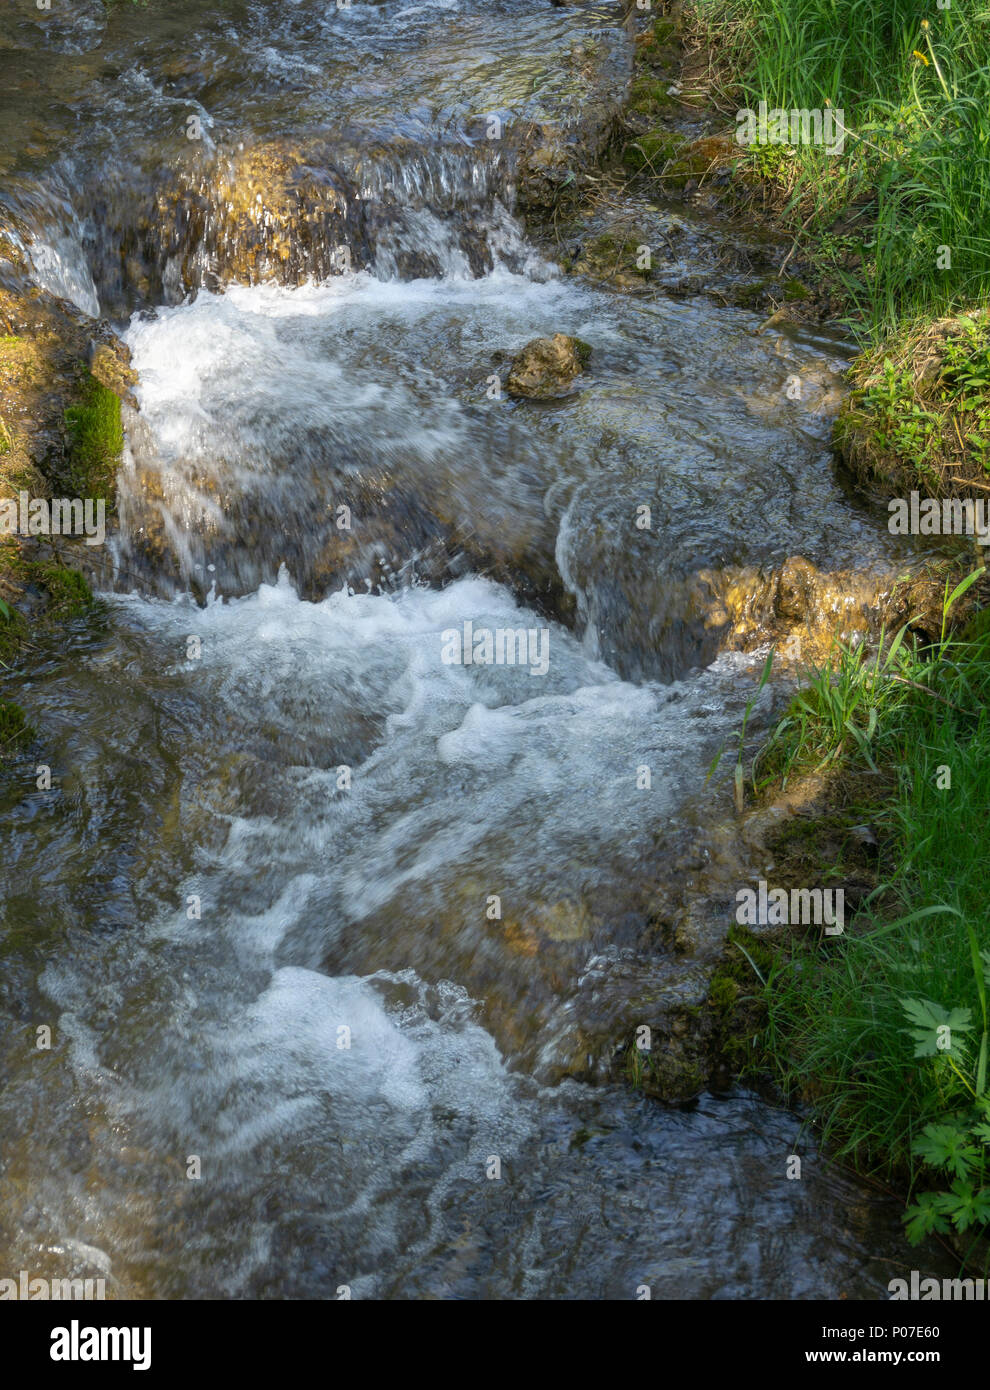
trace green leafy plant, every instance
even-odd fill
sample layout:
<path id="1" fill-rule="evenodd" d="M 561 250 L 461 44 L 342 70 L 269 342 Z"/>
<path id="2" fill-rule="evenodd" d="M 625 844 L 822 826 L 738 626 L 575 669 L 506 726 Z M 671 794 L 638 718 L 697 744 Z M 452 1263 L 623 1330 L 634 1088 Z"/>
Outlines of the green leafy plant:
<path id="1" fill-rule="evenodd" d="M 905 636 L 894 653 L 837 647 L 830 661 L 795 698 L 757 760 L 764 780 L 824 764 L 839 777 L 838 819 L 845 825 L 867 820 L 876 834 L 876 884 L 857 908 L 852 928 L 825 946 L 794 938 L 761 967 L 766 1016 L 758 1044 L 784 1090 L 811 1105 L 825 1145 L 837 1157 L 908 1192 L 907 1232 L 913 1240 L 931 1233 L 961 1239 L 960 1254 L 971 1264 L 987 1233 L 990 1119 L 987 1096 L 989 939 L 985 928 L 986 852 L 982 828 L 990 811 L 990 608 L 951 630 L 951 610 L 983 572 L 979 569 L 953 588 L 946 582 L 940 633 L 924 646 L 912 647 Z M 834 834 L 825 817 L 820 828 L 829 843 Z M 812 832 L 806 843 L 812 858 L 819 841 Z M 819 818 L 810 817 L 806 829 L 815 832 Z"/>
<path id="2" fill-rule="evenodd" d="M 715 57 L 727 111 L 766 102 L 768 109 L 827 109 L 843 112 L 844 149 L 839 157 L 814 144 L 801 144 L 786 158 L 753 149 L 748 162 L 771 184 L 783 185 L 784 216 L 795 227 L 795 247 L 812 259 L 826 282 L 841 288 L 853 330 L 878 337 L 916 313 L 936 317 L 986 297 L 990 283 L 990 67 L 987 63 L 987 7 L 955 5 L 937 11 L 928 0 L 842 0 L 690 0 L 687 14 Z M 851 239 L 840 247 L 831 236 Z"/>
<path id="3" fill-rule="evenodd" d="M 866 644 L 835 643 L 829 662 L 805 672 L 805 684 L 754 759 L 752 775 L 755 788 L 779 777 L 785 785 L 792 772 L 820 772 L 850 753 L 876 772 L 874 747 L 878 734 L 915 690 L 941 701 L 947 698 L 935 690 L 949 648 L 948 617 L 955 605 L 985 572 L 982 567 L 968 574 L 950 593 L 946 581 L 940 638 L 934 650 L 919 654 L 905 642 L 910 624 L 905 624 L 888 643 L 883 632 L 874 651 Z"/>
<path id="4" fill-rule="evenodd" d="M 949 1008 L 926 999 L 904 998 L 901 1003 L 910 1026 L 906 1031 L 915 1043 L 914 1055 L 932 1069 L 936 1085 L 945 1098 L 946 1112 L 936 1121 L 927 1124 L 912 1145 L 912 1152 L 940 1187 L 919 1193 L 903 1216 L 910 1243 L 918 1244 L 928 1235 L 972 1231 L 978 1236 L 990 1223 L 990 1095 L 987 1090 L 988 1033 L 987 990 L 990 980 L 990 951 L 980 951 L 974 928 L 966 923 L 975 985 L 981 1008 L 982 1028 L 978 1048 L 973 1046 L 972 1010 L 961 1007 Z"/>

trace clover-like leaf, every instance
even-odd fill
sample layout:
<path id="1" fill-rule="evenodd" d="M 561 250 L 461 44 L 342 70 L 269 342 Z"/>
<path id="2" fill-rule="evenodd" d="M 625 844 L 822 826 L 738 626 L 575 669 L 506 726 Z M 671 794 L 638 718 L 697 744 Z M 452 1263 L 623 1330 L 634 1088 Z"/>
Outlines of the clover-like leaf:
<path id="1" fill-rule="evenodd" d="M 902 1007 L 909 1021 L 916 1026 L 904 1030 L 915 1042 L 914 1057 L 919 1058 L 948 1054 L 961 1055 L 964 1049 L 955 1045 L 954 1036 L 971 1031 L 971 1009 L 961 1008 L 947 1010 L 941 1005 L 928 1000 L 913 998 L 901 999 Z M 949 1047 L 939 1045 L 944 1036 L 938 1030 L 948 1028 Z"/>
<path id="2" fill-rule="evenodd" d="M 912 1152 L 921 1158 L 929 1166 L 950 1172 L 960 1179 L 967 1177 L 975 1165 L 979 1163 L 981 1156 L 979 1148 L 969 1141 L 969 1129 L 956 1122 L 927 1125 L 912 1145 Z"/>
<path id="3" fill-rule="evenodd" d="M 975 1190 L 972 1183 L 958 1178 L 953 1184 L 948 1194 L 939 1194 L 944 1200 L 940 1205 L 942 1212 L 950 1217 L 957 1230 L 963 1231 L 974 1225 L 982 1226 L 990 1222 L 990 1188 L 985 1187 Z"/>
<path id="4" fill-rule="evenodd" d="M 940 1212 L 936 1199 L 938 1194 L 923 1193 L 915 1204 L 907 1209 L 904 1216 L 906 1235 L 910 1244 L 918 1245 L 930 1234 L 948 1234 L 949 1226 Z"/>

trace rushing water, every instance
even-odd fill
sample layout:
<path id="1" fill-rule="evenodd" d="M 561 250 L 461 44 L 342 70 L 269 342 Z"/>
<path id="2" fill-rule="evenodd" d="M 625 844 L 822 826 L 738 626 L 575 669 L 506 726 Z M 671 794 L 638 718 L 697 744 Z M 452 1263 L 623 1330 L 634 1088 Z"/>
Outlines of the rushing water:
<path id="1" fill-rule="evenodd" d="M 36 651 L 9 683 L 42 737 L 6 778 L 0 811 L 4 1157 L 0 1217 L 5 1266 L 37 1272 L 106 1272 L 121 1296 L 381 1297 L 637 1297 L 860 1297 L 880 1296 L 902 1251 L 896 1211 L 819 1162 L 797 1119 L 741 1091 L 666 1110 L 608 1079 L 634 1028 L 704 994 L 704 970 L 663 948 L 652 926 L 651 891 L 661 877 L 684 891 L 717 860 L 725 791 L 704 776 L 754 690 L 754 658 L 723 649 L 725 591 L 799 553 L 816 565 L 882 577 L 900 553 L 832 478 L 820 399 L 842 362 L 835 342 L 815 334 L 760 340 L 754 316 L 699 301 L 618 298 L 560 278 L 513 220 L 513 159 L 479 144 L 472 123 L 489 111 L 517 121 L 566 117 L 580 97 L 573 46 L 592 40 L 615 63 L 627 44 L 614 4 L 560 10 L 521 2 L 177 3 L 135 9 L 76 3 L 67 17 L 19 5 L 0 50 L 6 223 L 44 283 L 89 311 L 116 314 L 140 377 L 120 482 L 120 524 L 102 614 L 78 623 L 57 649 Z M 209 190 L 238 187 L 240 154 L 289 134 L 334 157 L 322 173 L 335 201 L 282 283 L 229 284 L 242 238 Z M 491 375 L 532 336 L 575 332 L 592 346 L 592 371 L 575 398 L 546 407 L 490 398 Z M 464 625 L 536 630 L 547 664 L 448 665 L 443 635 Z M 148 202 L 167 181 L 202 198 L 202 214 L 161 229 Z M 338 240 L 351 254 L 347 273 L 306 278 Z M 190 113 L 206 131 L 190 167 L 182 144 Z M 794 372 L 818 386 L 795 403 L 781 389 Z M 52 766 L 52 790 L 34 788 L 39 761 Z M 785 1178 L 792 1153 L 804 1155 L 803 1180 Z"/>

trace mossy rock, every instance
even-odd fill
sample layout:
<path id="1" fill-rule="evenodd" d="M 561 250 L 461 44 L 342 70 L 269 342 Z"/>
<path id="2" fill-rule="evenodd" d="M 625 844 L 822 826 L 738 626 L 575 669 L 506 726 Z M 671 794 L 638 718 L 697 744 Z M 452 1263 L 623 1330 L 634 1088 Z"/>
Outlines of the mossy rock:
<path id="1" fill-rule="evenodd" d="M 744 285 L 733 286 L 729 294 L 730 302 L 737 307 L 755 310 L 762 305 L 766 298 L 768 290 L 773 283 L 773 277 L 767 277 Z"/>
<path id="2" fill-rule="evenodd" d="M 583 244 L 578 258 L 571 267 L 575 272 L 606 280 L 616 280 L 621 284 L 627 283 L 627 277 L 634 276 L 641 280 L 648 280 L 652 273 L 652 267 L 639 267 L 641 242 L 633 238 L 624 238 L 609 232 L 590 239 Z"/>
<path id="3" fill-rule="evenodd" d="M 633 81 L 628 107 L 631 111 L 642 115 L 653 116 L 659 115 L 665 108 L 669 108 L 674 103 L 668 94 L 664 83 L 653 77 L 640 77 Z"/>
<path id="4" fill-rule="evenodd" d="M 93 604 L 92 592 L 84 576 L 78 571 L 55 561 L 31 566 L 31 578 L 46 590 L 49 600 L 46 617 L 71 618 L 79 616 Z"/>
<path id="5" fill-rule="evenodd" d="M 549 338 L 532 339 L 514 358 L 507 381 L 507 390 L 510 395 L 529 399 L 542 400 L 558 398 L 570 394 L 574 389 L 574 379 L 585 371 L 591 355 L 591 345 L 575 337 L 558 333 Z"/>
<path id="6" fill-rule="evenodd" d="M 647 1052 L 631 1046 L 626 1055 L 626 1074 L 629 1085 L 647 1095 L 668 1103 L 681 1103 L 695 1098 L 706 1088 L 708 1078 L 706 1070 L 699 1059 L 676 1045 L 664 1043 Z"/>
<path id="7" fill-rule="evenodd" d="M 68 460 L 72 484 L 81 497 L 102 500 L 112 509 L 115 498 L 116 476 L 124 442 L 120 398 L 90 374 L 84 381 L 77 403 L 66 408 L 64 416 L 69 443 Z"/>
<path id="8" fill-rule="evenodd" d="M 671 18 L 658 17 L 654 21 L 652 28 L 653 39 L 658 46 L 663 46 L 672 42 L 677 34 L 677 22 Z"/>
<path id="9" fill-rule="evenodd" d="M 586 370 L 589 364 L 592 353 L 591 345 L 585 341 L 573 336 L 572 341 L 575 353 L 581 366 L 582 370 Z"/>
<path id="10" fill-rule="evenodd" d="M 6 612 L 0 610 L 0 664 L 9 665 L 26 639 L 28 631 L 28 625 L 22 614 L 5 604 Z"/>
<path id="11" fill-rule="evenodd" d="M 11 701 L 0 701 L 0 759 L 17 751 L 32 741 L 35 736 L 35 732 L 28 722 L 22 708 Z"/>
<path id="12" fill-rule="evenodd" d="M 766 979 L 777 956 L 767 943 L 734 923 L 727 936 L 725 952 L 711 979 L 705 1008 L 711 1023 L 711 1039 L 713 1051 L 734 1074 L 755 1061 L 754 1045 L 767 1017 L 762 985 L 756 971 Z"/>
<path id="13" fill-rule="evenodd" d="M 115 340 L 114 344 L 102 343 L 94 343 L 90 354 L 90 371 L 95 380 L 122 400 L 127 398 L 133 402 L 130 389 L 138 382 L 138 373 L 130 366 L 129 353 L 124 346 Z"/>
<path id="14" fill-rule="evenodd" d="M 676 45 L 678 37 L 678 24 L 675 19 L 667 17 L 657 17 L 650 26 L 637 35 L 636 40 L 637 57 L 642 62 L 657 66 L 668 62 L 676 55 L 670 50 Z"/>
<path id="15" fill-rule="evenodd" d="M 684 147 L 670 163 L 664 173 L 664 185 L 666 189 L 682 188 L 691 182 L 699 182 L 720 170 L 725 170 L 735 163 L 738 152 L 729 139 L 719 136 L 705 136 Z"/>
<path id="16" fill-rule="evenodd" d="M 625 146 L 622 157 L 623 163 L 626 167 L 636 172 L 647 170 L 658 175 L 667 163 L 678 155 L 685 147 L 683 139 L 677 135 L 662 131 L 657 131 L 642 135 Z"/>

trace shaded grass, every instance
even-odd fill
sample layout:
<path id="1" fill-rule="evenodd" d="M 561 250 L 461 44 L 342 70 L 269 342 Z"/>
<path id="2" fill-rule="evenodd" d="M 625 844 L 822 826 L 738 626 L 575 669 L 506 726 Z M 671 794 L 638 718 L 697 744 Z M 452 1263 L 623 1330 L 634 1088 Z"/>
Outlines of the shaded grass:
<path id="1" fill-rule="evenodd" d="M 715 52 L 727 106 L 796 110 L 841 109 L 847 134 L 843 154 L 831 155 L 819 146 L 799 144 L 771 166 L 766 164 L 769 147 L 754 147 L 748 158 L 765 164 L 758 172 L 779 182 L 781 211 L 791 218 L 803 250 L 835 281 L 849 307 L 849 320 L 877 336 L 917 313 L 946 314 L 987 294 L 990 279 L 990 13 L 958 4 L 943 12 L 921 0 L 787 0 L 693 0 L 688 9 L 693 26 Z"/>
<path id="2" fill-rule="evenodd" d="M 836 422 L 835 442 L 847 464 L 859 478 L 905 493 L 914 487 L 932 496 L 990 495 L 990 313 L 985 309 L 937 321 L 922 319 L 911 322 L 877 348 L 860 355 L 852 371 L 853 389 Z"/>
<path id="3" fill-rule="evenodd" d="M 795 700 L 756 766 L 776 756 L 775 776 L 838 765 L 878 775 L 878 800 L 871 817 L 883 849 L 884 875 L 841 936 L 803 949 L 796 943 L 776 956 L 766 979 L 767 1021 L 762 1042 L 786 1091 L 810 1103 L 832 1152 L 869 1174 L 919 1187 L 909 1214 L 913 1240 L 934 1230 L 979 1237 L 990 1209 L 990 1153 L 977 1137 L 990 1112 L 987 1090 L 986 969 L 980 953 L 990 951 L 990 915 L 987 908 L 987 827 L 990 823 L 990 632 L 986 621 L 975 621 L 957 635 L 946 632 L 928 649 L 911 650 L 900 634 L 877 654 L 844 648 Z"/>
<path id="4" fill-rule="evenodd" d="M 89 584 L 80 572 L 55 561 L 32 566 L 31 577 L 46 590 L 49 601 L 45 616 L 46 620 L 54 618 L 65 619 L 80 616 L 93 604 L 93 597 Z"/>
<path id="5" fill-rule="evenodd" d="M 13 702 L 0 700 L 0 761 L 33 740 L 35 732 L 28 722 L 22 709 Z"/>

